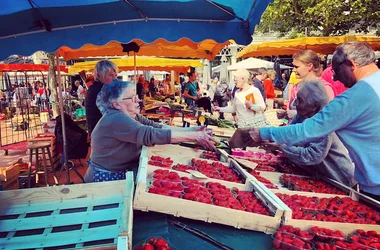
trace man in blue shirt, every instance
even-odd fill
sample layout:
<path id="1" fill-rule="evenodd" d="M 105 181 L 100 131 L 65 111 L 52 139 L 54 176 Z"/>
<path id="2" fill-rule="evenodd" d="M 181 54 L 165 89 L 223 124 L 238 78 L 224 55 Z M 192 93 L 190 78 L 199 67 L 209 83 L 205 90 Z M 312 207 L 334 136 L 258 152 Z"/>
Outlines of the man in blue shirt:
<path id="1" fill-rule="evenodd" d="M 311 141 L 329 134 L 335 131 L 339 138 L 348 150 L 351 158 L 355 164 L 355 178 L 358 182 L 362 192 L 375 199 L 380 200 L 380 96 L 380 72 L 375 63 L 376 58 L 374 52 L 367 43 L 359 42 L 348 42 L 339 46 L 333 55 L 332 64 L 332 68 L 334 75 L 334 79 L 341 81 L 344 85 L 350 89 L 337 96 L 317 114 L 302 123 L 278 128 L 271 127 L 251 130 L 250 135 L 245 137 L 247 144 L 257 143 L 261 140 L 272 140 L 278 143 L 285 143 L 289 145 L 293 145 L 297 143 Z"/>
<path id="2" fill-rule="evenodd" d="M 266 93 L 264 88 L 263 81 L 264 80 L 268 77 L 267 70 L 265 68 L 261 68 L 258 70 L 258 74 L 253 78 L 254 83 L 254 87 L 258 88 L 260 90 L 262 97 L 263 95 L 264 102 L 266 102 Z"/>

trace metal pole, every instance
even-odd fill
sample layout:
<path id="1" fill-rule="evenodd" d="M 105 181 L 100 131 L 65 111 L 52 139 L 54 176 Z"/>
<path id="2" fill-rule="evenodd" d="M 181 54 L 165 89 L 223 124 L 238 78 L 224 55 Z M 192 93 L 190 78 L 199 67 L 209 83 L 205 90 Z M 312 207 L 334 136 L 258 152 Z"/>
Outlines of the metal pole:
<path id="1" fill-rule="evenodd" d="M 134 52 L 134 80 L 135 84 L 137 84 L 137 80 L 136 67 L 136 52 Z"/>
<path id="2" fill-rule="evenodd" d="M 62 92 L 62 85 L 61 78 L 60 67 L 59 56 L 57 52 L 56 54 L 56 63 L 58 78 L 58 95 L 60 107 L 61 120 L 62 126 L 63 147 L 64 165 L 66 172 L 66 184 L 70 184 L 70 178 L 69 174 L 67 152 L 66 147 L 67 149 L 66 134 L 65 125 L 63 101 Z"/>

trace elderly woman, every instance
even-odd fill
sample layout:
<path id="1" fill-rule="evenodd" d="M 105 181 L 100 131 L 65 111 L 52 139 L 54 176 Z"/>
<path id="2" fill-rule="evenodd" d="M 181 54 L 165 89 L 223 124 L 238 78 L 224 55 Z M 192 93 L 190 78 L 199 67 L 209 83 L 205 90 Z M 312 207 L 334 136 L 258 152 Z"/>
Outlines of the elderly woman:
<path id="1" fill-rule="evenodd" d="M 232 101 L 232 106 L 223 107 L 223 108 L 215 106 L 213 110 L 228 113 L 236 113 L 238 128 L 258 128 L 266 126 L 267 124 L 264 114 L 263 115 L 266 105 L 259 89 L 249 84 L 250 74 L 246 69 L 240 69 L 235 72 L 234 80 L 237 88 L 238 88 Z M 247 99 L 251 99 L 248 102 Z"/>
<path id="2" fill-rule="evenodd" d="M 104 84 L 110 84 L 113 80 L 117 78 L 118 68 L 113 62 L 106 60 L 100 60 L 96 65 L 94 71 L 94 81 L 92 85 L 88 89 L 85 101 L 86 115 L 87 124 L 88 128 L 88 131 L 90 135 L 98 122 L 102 116 L 101 113 L 96 105 L 96 99 L 98 94 L 101 90 Z"/>
<path id="3" fill-rule="evenodd" d="M 85 182 L 96 182 L 125 179 L 125 171 L 136 170 L 138 166 L 138 162 L 142 146 L 150 146 L 183 142 L 191 142 L 196 141 L 201 145 L 209 149 L 216 149 L 212 142 L 218 142 L 210 135 L 213 130 L 208 130 L 202 127 L 186 128 L 179 128 L 171 127 L 156 123 L 151 121 L 139 114 L 139 99 L 136 93 L 136 87 L 134 83 L 115 80 L 112 83 L 104 85 L 99 95 L 100 102 L 98 101 L 100 109 L 103 113 L 103 117 L 99 121 L 92 133 L 91 141 L 92 149 L 90 166 L 86 174 Z"/>
<path id="4" fill-rule="evenodd" d="M 334 132 L 327 136 L 305 143 L 300 143 L 293 146 L 281 145 L 281 149 L 286 156 L 293 162 L 299 165 L 310 166 L 309 168 L 310 172 L 315 173 L 317 172 L 322 175 L 326 176 L 350 187 L 356 184 L 354 177 L 354 166 L 348 154 L 347 150 Z M 297 112 L 297 114 L 292 121 L 291 124 L 302 123 L 304 120 L 313 116 L 321 110 L 325 105 L 329 103 L 330 99 L 323 84 L 317 79 L 306 81 L 298 91 L 297 95 L 294 102 Z"/>

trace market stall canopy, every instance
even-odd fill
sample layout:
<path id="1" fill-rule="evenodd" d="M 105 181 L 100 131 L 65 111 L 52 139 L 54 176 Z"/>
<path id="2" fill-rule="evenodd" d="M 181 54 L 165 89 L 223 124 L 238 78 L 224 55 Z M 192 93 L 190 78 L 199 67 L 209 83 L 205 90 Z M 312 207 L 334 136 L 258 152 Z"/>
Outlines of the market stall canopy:
<path id="1" fill-rule="evenodd" d="M 263 67 L 269 69 L 273 69 L 274 67 L 274 63 L 272 62 L 267 61 L 255 58 L 249 58 L 231 65 L 227 67 L 228 71 L 232 71 L 240 69 L 248 69 L 246 70 L 253 69 L 258 69 Z M 283 69 L 290 69 L 291 67 L 284 65 L 280 64 L 280 68 Z"/>
<path id="2" fill-rule="evenodd" d="M 263 56 L 272 56 L 287 55 L 291 55 L 301 50 L 309 49 L 322 54 L 332 54 L 335 50 L 338 45 L 348 41 L 359 41 L 366 42 L 375 50 L 380 50 L 380 38 L 371 36 L 339 36 L 335 37 L 307 37 L 287 40 L 283 40 L 272 42 L 267 42 L 256 44 L 251 44 L 238 53 L 237 56 L 238 58 L 242 57 L 243 58 Z"/>
<path id="3" fill-rule="evenodd" d="M 29 55 L 37 51 L 42 50 L 50 53 L 65 45 L 71 48 L 79 48 L 85 44 L 103 45 L 111 41 L 117 41 L 127 43 L 134 39 L 140 39 L 146 43 L 151 43 L 160 38 L 173 42 L 185 37 L 197 43 L 207 39 L 212 39 L 220 44 L 232 39 L 239 44 L 249 44 L 256 24 L 259 23 L 261 15 L 272 0 L 241 0 L 237 1 L 225 0 L 92 0 L 17 0 L 3 0 L 0 9 L 0 38 L 0 60 L 12 54 Z"/>
<path id="4" fill-rule="evenodd" d="M 49 65 L 45 64 L 0 64 L 0 71 L 49 71 L 49 68 L 48 70 Z M 60 67 L 60 71 L 65 72 L 67 73 L 68 71 L 67 67 L 65 65 L 61 65 Z"/>
<path id="5" fill-rule="evenodd" d="M 138 70 L 151 70 L 168 71 L 173 70 L 177 71 L 186 72 L 191 67 L 204 67 L 200 60 L 184 59 L 170 59 L 166 58 L 146 57 L 136 57 L 136 66 Z M 69 67 L 69 73 L 72 74 L 85 70 L 86 71 L 92 71 L 95 67 L 97 61 L 90 61 L 88 62 L 75 63 L 73 66 Z M 118 67 L 120 71 L 126 71 L 134 69 L 134 57 L 127 57 L 129 58 L 115 59 L 110 60 L 115 63 Z"/>
<path id="6" fill-rule="evenodd" d="M 142 56 L 172 57 L 179 58 L 196 58 L 213 60 L 220 50 L 226 46 L 232 44 L 236 43 L 232 40 L 222 43 L 218 43 L 213 40 L 209 39 L 196 43 L 187 38 L 183 38 L 175 42 L 170 42 L 164 39 L 160 38 L 151 43 L 147 44 L 143 41 L 138 39 L 132 40 L 140 47 L 137 55 Z M 91 44 L 87 44 L 78 49 L 72 49 L 66 46 L 61 47 L 58 51 L 59 55 L 63 57 L 66 61 L 82 57 L 111 56 L 120 56 L 129 55 L 130 53 L 125 50 L 125 44 L 115 41 L 111 41 L 105 45 L 99 46 Z"/>

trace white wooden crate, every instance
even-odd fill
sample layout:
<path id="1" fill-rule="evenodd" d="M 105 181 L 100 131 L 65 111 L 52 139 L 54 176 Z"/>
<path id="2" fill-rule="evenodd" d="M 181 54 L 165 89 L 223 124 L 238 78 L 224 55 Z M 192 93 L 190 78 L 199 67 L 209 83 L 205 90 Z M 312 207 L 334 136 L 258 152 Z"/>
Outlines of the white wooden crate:
<path id="1" fill-rule="evenodd" d="M 224 185 L 228 188 L 236 187 L 240 190 L 249 191 L 253 191 L 270 209 L 273 213 L 273 216 L 269 216 L 221 207 L 214 205 L 197 202 L 183 199 L 148 193 L 148 187 L 150 183 L 150 177 L 154 170 L 162 168 L 147 165 L 148 158 L 144 157 L 144 152 L 142 152 L 137 180 L 136 191 L 134 201 L 134 209 L 145 211 L 153 211 L 181 217 L 233 226 L 233 227 L 259 231 L 267 233 L 274 233 L 280 224 L 283 213 L 282 208 L 272 198 L 268 197 L 264 191 L 257 184 L 250 181 L 245 184 L 241 184 L 211 179 L 202 179 L 203 182 L 218 182 Z M 180 177 L 187 177 L 190 179 L 197 179 L 189 173 L 177 172 Z"/>
<path id="2" fill-rule="evenodd" d="M 380 225 L 365 224 L 349 223 L 338 222 L 320 221 L 313 220 L 293 219 L 292 216 L 292 210 L 280 200 L 279 206 L 280 205 L 284 211 L 283 224 L 286 225 L 290 225 L 294 227 L 298 227 L 303 230 L 306 230 L 313 226 L 317 226 L 322 228 L 326 228 L 330 229 L 339 230 L 346 234 L 350 234 L 354 232 L 358 229 L 362 229 L 366 231 L 373 230 L 380 234 Z M 295 194 L 309 197 L 328 198 L 332 198 L 338 195 L 324 194 L 304 192 L 299 192 L 280 190 L 271 190 L 275 193 L 279 193 L 291 195 Z M 352 195 L 357 198 L 358 201 L 370 203 L 375 210 L 380 211 L 380 203 L 368 197 L 353 191 L 356 194 Z M 349 197 L 347 196 L 339 196 L 342 197 Z"/>
<path id="3" fill-rule="evenodd" d="M 54 249 L 70 249 L 74 248 L 85 249 L 109 249 L 130 250 L 132 246 L 132 227 L 133 219 L 132 198 L 134 189 L 133 172 L 128 172 L 126 180 L 97 183 L 81 184 L 66 186 L 57 186 L 28 189 L 5 191 L 0 192 L 0 214 L 1 220 L 0 233 L 6 237 L 0 238 L 0 249 L 43 249 L 47 248 Z"/>

